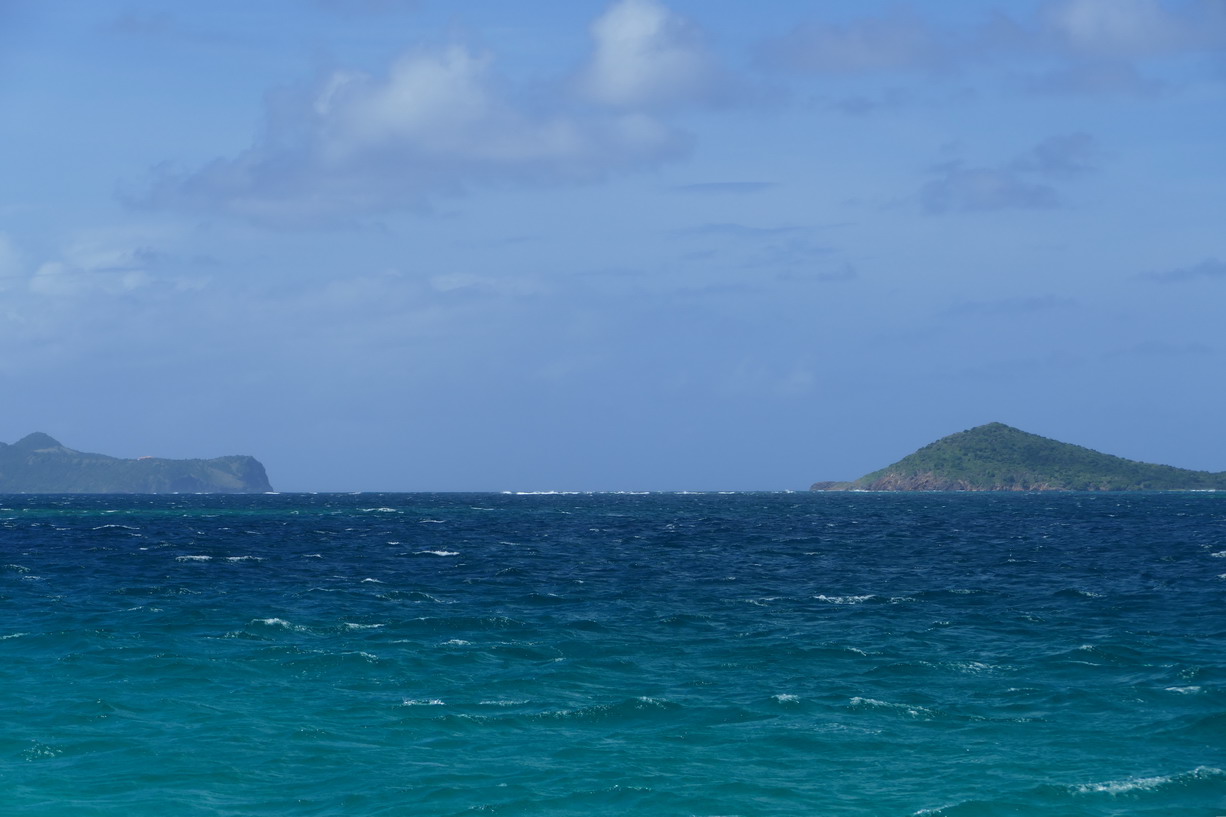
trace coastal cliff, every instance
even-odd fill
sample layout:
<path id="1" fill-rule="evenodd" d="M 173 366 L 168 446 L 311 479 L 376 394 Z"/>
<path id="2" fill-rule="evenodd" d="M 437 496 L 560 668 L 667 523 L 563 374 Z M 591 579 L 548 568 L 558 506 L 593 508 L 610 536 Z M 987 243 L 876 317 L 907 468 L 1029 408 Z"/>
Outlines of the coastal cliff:
<path id="1" fill-rule="evenodd" d="M 1197 471 L 1134 461 L 1036 435 L 996 422 L 943 437 L 895 463 L 849 482 L 817 482 L 810 487 L 812 491 L 1089 491 L 1194 490 L 1226 490 L 1226 473 Z"/>
<path id="2" fill-rule="evenodd" d="M 0 493 L 264 493 L 272 490 L 263 465 L 253 457 L 239 455 L 205 459 L 168 459 L 151 457 L 125 459 L 70 449 L 45 433 L 36 432 L 11 445 L 0 443 Z"/>

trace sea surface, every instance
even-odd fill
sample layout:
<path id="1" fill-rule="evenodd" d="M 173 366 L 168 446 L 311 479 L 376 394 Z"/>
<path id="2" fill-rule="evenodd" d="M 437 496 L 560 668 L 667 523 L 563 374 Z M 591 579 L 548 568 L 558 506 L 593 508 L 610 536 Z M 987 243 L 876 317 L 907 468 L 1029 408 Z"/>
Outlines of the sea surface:
<path id="1" fill-rule="evenodd" d="M 0 814 L 12 816 L 507 815 L 865 815 L 1127 817 L 1226 815 L 1226 494 L 397 494 L 225 496 L 0 496 Z"/>

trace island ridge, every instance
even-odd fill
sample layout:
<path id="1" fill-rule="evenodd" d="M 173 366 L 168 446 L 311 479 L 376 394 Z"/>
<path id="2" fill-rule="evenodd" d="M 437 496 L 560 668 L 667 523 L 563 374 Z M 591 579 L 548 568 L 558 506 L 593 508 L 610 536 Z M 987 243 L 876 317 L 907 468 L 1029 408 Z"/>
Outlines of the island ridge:
<path id="1" fill-rule="evenodd" d="M 150 457 L 124 459 L 67 448 L 47 434 L 36 432 L 11 445 L 0 443 L 0 493 L 150 493 L 260 493 L 272 491 L 263 465 L 252 456 L 227 456 L 210 459 L 169 459 Z"/>
<path id="2" fill-rule="evenodd" d="M 816 491 L 1135 491 L 1158 490 L 1226 490 L 1226 472 L 1197 471 L 1134 461 L 1025 432 L 996 421 L 941 438 L 893 464 L 849 482 L 817 482 L 810 487 Z"/>

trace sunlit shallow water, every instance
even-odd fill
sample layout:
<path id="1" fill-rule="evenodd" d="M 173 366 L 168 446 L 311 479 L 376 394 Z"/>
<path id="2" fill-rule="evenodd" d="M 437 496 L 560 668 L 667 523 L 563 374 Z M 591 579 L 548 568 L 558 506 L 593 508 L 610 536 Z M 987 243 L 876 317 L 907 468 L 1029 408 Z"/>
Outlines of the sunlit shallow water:
<path id="1" fill-rule="evenodd" d="M 239 497 L 0 497 L 0 774 L 5 814 L 22 815 L 948 815 L 1216 815 L 1226 806 L 1226 495 L 691 494 L 612 495 L 366 494 Z"/>

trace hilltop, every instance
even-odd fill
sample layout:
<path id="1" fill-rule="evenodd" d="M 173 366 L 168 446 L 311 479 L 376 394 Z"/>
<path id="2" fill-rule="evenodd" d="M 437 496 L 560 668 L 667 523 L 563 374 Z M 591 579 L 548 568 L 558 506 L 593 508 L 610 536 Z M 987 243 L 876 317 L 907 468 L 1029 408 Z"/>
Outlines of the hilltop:
<path id="1" fill-rule="evenodd" d="M 251 456 L 228 456 L 210 459 L 170 459 L 147 457 L 136 459 L 125 459 L 73 450 L 46 434 L 37 431 L 10 445 L 0 442 L 0 493 L 260 493 L 272 490 L 263 465 Z"/>
<path id="2" fill-rule="evenodd" d="M 1036 435 L 999 423 L 990 423 L 941 438 L 893 464 L 850 482 L 818 482 L 811 490 L 927 491 L 1030 491 L 1047 490 L 1092 491 L 1185 490 L 1226 489 L 1226 474 L 1191 470 L 1134 461 Z"/>

